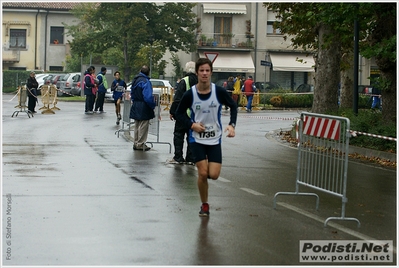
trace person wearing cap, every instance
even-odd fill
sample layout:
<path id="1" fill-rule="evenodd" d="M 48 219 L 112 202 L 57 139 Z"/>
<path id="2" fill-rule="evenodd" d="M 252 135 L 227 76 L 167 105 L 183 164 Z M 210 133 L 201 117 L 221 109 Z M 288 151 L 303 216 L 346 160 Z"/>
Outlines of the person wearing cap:
<path id="1" fill-rule="evenodd" d="M 253 95 L 256 90 L 256 87 L 254 82 L 252 76 L 248 76 L 248 79 L 246 79 L 243 85 L 243 91 L 247 98 L 247 105 L 246 110 L 249 114 L 252 110 L 252 105 Z"/>
<path id="2" fill-rule="evenodd" d="M 38 83 L 35 77 L 35 72 L 31 71 L 33 72 L 30 72 L 30 76 L 27 80 L 26 86 L 28 95 L 28 112 L 32 113 L 36 113 L 35 109 L 37 100 L 37 93 L 36 91 L 38 87 Z"/>
<path id="3" fill-rule="evenodd" d="M 106 67 L 101 67 L 101 71 L 98 73 L 97 78 L 99 82 L 98 90 L 97 93 L 97 97 L 95 105 L 95 111 L 93 112 L 97 112 L 99 111 L 101 113 L 106 112 L 103 110 L 105 95 L 107 91 L 108 85 L 107 80 L 105 76 L 106 72 Z"/>

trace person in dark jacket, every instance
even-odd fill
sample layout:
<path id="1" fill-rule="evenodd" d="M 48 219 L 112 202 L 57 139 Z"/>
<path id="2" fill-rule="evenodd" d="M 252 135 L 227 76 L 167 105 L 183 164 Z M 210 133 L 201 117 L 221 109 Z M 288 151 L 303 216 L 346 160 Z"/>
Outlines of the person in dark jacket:
<path id="1" fill-rule="evenodd" d="M 149 123 L 155 116 L 154 110 L 156 105 L 153 95 L 153 90 L 152 85 L 148 76 L 150 71 L 148 66 L 144 65 L 141 69 L 140 73 L 133 78 L 131 89 L 131 96 L 132 104 L 130 112 L 130 118 L 135 120 L 134 141 L 133 150 L 142 150 L 147 151 L 152 148 L 146 145 L 148 135 Z"/>
<path id="2" fill-rule="evenodd" d="M 120 121 L 122 117 L 121 116 L 120 110 L 121 110 L 120 104 L 127 88 L 125 81 L 120 78 L 120 73 L 121 72 L 118 71 L 114 72 L 114 74 L 115 79 L 112 83 L 111 86 L 111 90 L 113 93 L 113 98 L 115 106 L 115 110 L 117 118 L 116 124 L 119 125 Z"/>
<path id="3" fill-rule="evenodd" d="M 185 70 L 187 74 L 183 79 L 181 79 L 176 89 L 173 102 L 170 109 L 170 119 L 175 120 L 174 135 L 173 139 L 174 149 L 174 155 L 173 159 L 169 160 L 168 163 L 175 164 L 181 164 L 185 163 L 190 165 L 194 165 L 194 159 L 190 147 L 188 140 L 188 131 L 184 125 L 180 122 L 175 119 L 175 113 L 178 106 L 184 93 L 186 92 L 187 88 L 190 88 L 199 82 L 195 73 L 195 62 L 191 61 L 186 63 Z M 184 139 L 186 135 L 187 145 L 186 156 L 184 159 L 183 155 Z M 188 82 L 188 87 L 187 84 L 187 80 Z"/>
<path id="4" fill-rule="evenodd" d="M 35 77 L 35 72 L 32 71 L 30 74 L 30 77 L 28 78 L 26 86 L 27 90 L 28 100 L 28 112 L 32 113 L 36 113 L 35 109 L 37 100 L 37 93 L 38 83 Z"/>
<path id="5" fill-rule="evenodd" d="M 220 174 L 222 163 L 222 150 L 221 145 L 223 132 L 222 125 L 221 110 L 223 105 L 228 105 L 230 109 L 230 121 L 228 125 L 225 129 L 227 136 L 231 138 L 235 136 L 235 126 L 237 118 L 237 107 L 235 101 L 230 97 L 225 89 L 214 84 L 211 80 L 213 68 L 212 63 L 208 58 L 199 58 L 196 63 L 196 72 L 198 80 L 197 84 L 189 90 L 185 92 L 175 113 L 175 118 L 183 124 L 189 132 L 189 140 L 196 164 L 198 177 L 197 184 L 199 191 L 202 204 L 200 209 L 199 216 L 204 217 L 209 217 L 208 190 L 209 186 L 208 179 L 217 180 Z M 187 112 L 188 108 L 190 112 L 189 117 Z"/>
<path id="6" fill-rule="evenodd" d="M 84 75 L 84 93 L 86 97 L 85 106 L 85 113 L 88 114 L 93 114 L 93 110 L 95 98 L 95 90 L 92 90 L 96 87 L 94 78 L 93 75 L 95 70 L 92 66 L 87 69 L 87 70 Z"/>
<path id="7" fill-rule="evenodd" d="M 106 93 L 108 88 L 108 84 L 107 80 L 105 76 L 107 70 L 106 67 L 101 67 L 101 70 L 99 74 L 98 72 L 97 78 L 99 82 L 96 101 L 95 106 L 95 112 L 99 112 L 98 111 L 101 113 L 105 112 L 103 109 L 104 104 L 105 96 Z"/>

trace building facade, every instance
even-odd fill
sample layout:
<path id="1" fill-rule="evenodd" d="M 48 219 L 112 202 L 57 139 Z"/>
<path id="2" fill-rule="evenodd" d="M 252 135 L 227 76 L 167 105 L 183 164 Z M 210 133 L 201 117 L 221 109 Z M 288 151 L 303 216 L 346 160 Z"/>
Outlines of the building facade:
<path id="1" fill-rule="evenodd" d="M 72 39 L 66 35 L 64 28 L 64 23 L 72 25 L 77 23 L 76 18 L 69 12 L 76 3 L 69 2 L 2 2 L 2 52 L 3 70 L 31 70 L 54 71 L 64 71 L 65 58 L 70 52 L 68 41 Z"/>
<path id="2" fill-rule="evenodd" d="M 314 63 L 312 55 L 308 55 L 292 48 L 289 40 L 285 41 L 282 34 L 272 28 L 273 23 L 276 19 L 274 13 L 266 9 L 261 2 L 225 2 L 211 3 L 205 2 L 196 4 L 193 10 L 201 24 L 196 33 L 198 44 L 197 51 L 189 54 L 183 52 L 177 53 L 183 67 L 187 61 L 196 60 L 200 57 L 209 57 L 214 60 L 214 74 L 211 80 L 214 82 L 240 74 L 246 77 L 250 75 L 258 82 L 275 82 L 286 88 L 294 89 L 302 84 L 314 85 Z M 78 3 L 70 2 L 2 2 L 2 50 L 3 70 L 21 69 L 25 70 L 64 71 L 66 56 L 71 52 L 67 41 L 73 38 L 65 34 L 64 23 L 69 25 L 78 24 L 77 20 L 69 11 Z M 369 79 L 378 69 L 373 61 L 361 58 L 359 65 L 359 85 L 370 85 Z M 171 55 L 167 53 L 164 58 L 168 63 L 165 72 L 165 77 L 174 77 Z"/>

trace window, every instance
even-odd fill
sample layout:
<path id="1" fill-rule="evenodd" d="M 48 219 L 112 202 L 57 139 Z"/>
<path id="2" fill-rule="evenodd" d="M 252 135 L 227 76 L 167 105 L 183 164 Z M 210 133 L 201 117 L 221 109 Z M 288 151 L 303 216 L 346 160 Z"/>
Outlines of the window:
<path id="1" fill-rule="evenodd" d="M 274 23 L 274 21 L 268 21 L 267 24 L 267 34 L 270 35 L 276 35 L 281 34 L 281 33 L 280 29 L 274 29 L 273 25 Z"/>
<path id="2" fill-rule="evenodd" d="M 53 44 L 64 44 L 64 27 L 50 27 L 50 43 Z"/>
<path id="3" fill-rule="evenodd" d="M 63 71 L 63 66 L 50 66 L 49 69 L 51 71 Z"/>
<path id="4" fill-rule="evenodd" d="M 21 70 L 26 71 L 26 67 L 11 67 L 10 65 L 9 70 Z"/>
<path id="5" fill-rule="evenodd" d="M 226 36 L 226 34 L 231 34 L 232 32 L 232 17 L 215 17 L 214 21 L 214 25 L 215 41 L 219 44 L 229 44 L 231 41 L 231 36 Z"/>
<path id="6" fill-rule="evenodd" d="M 10 29 L 10 48 L 26 48 L 26 29 Z"/>

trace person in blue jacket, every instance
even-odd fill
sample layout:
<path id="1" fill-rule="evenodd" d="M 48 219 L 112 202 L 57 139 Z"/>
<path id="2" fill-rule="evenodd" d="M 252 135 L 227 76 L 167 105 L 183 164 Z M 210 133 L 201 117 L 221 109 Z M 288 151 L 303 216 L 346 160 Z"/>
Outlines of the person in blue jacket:
<path id="1" fill-rule="evenodd" d="M 121 119 L 120 108 L 121 110 L 120 104 L 127 88 L 125 81 L 120 78 L 120 72 L 115 70 L 114 74 L 115 80 L 112 82 L 111 86 L 111 90 L 113 93 L 112 97 L 113 97 L 114 102 L 115 106 L 115 110 L 117 118 L 116 124 L 119 125 Z"/>
<path id="2" fill-rule="evenodd" d="M 131 96 L 132 104 L 130 112 L 130 118 L 135 120 L 134 138 L 134 142 L 133 149 L 147 151 L 152 148 L 146 145 L 148 135 L 149 125 L 150 120 L 154 118 L 155 114 L 154 110 L 156 105 L 153 95 L 153 90 L 149 75 L 150 70 L 148 66 L 144 65 L 141 69 L 140 73 L 133 78 L 131 89 Z"/>
<path id="3" fill-rule="evenodd" d="M 98 88 L 96 101 L 95 106 L 95 112 L 99 112 L 98 111 L 101 113 L 105 112 L 103 109 L 105 97 L 105 95 L 107 91 L 108 85 L 107 80 L 105 76 L 107 70 L 106 67 L 101 67 L 101 71 L 98 73 L 97 78 L 99 80 L 99 84 Z"/>

